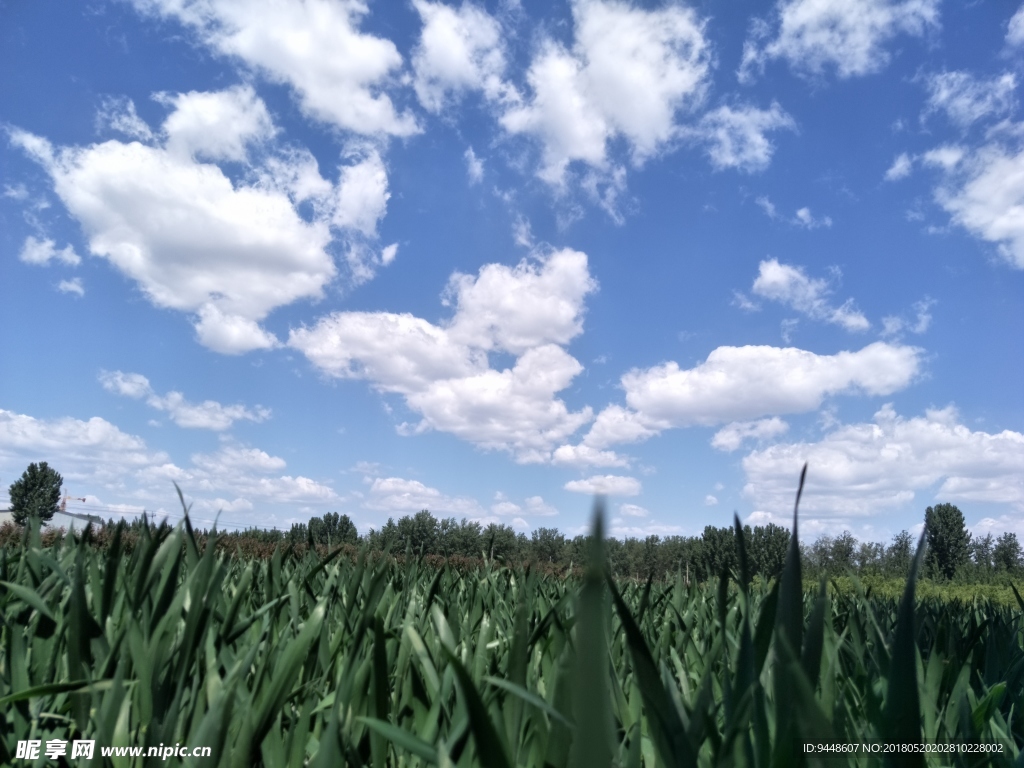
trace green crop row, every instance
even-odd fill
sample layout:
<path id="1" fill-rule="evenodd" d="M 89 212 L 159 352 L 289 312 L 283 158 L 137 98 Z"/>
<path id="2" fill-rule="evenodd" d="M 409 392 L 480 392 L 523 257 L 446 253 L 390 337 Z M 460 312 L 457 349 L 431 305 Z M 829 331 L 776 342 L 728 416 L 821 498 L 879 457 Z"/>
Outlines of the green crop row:
<path id="1" fill-rule="evenodd" d="M 987 744 L 992 752 L 901 752 L 885 760 L 894 765 L 1024 765 L 1024 602 L 1009 607 L 980 600 L 965 605 L 914 597 L 920 551 L 899 599 L 858 588 L 804 591 L 795 535 L 779 580 L 749 585 L 743 536 L 738 524 L 739 572 L 709 584 L 615 582 L 602 567 L 602 521 L 598 513 L 587 572 L 566 580 L 486 561 L 472 572 L 386 557 L 275 553 L 269 560 L 242 559 L 197 543 L 188 521 L 174 529 L 143 529 L 130 554 L 122 551 L 120 528 L 104 550 L 90 547 L 87 535 L 45 546 L 32 528 L 19 545 L 0 548 L 0 765 L 15 765 L 18 740 L 87 739 L 109 746 L 212 746 L 212 756 L 183 762 L 203 766 L 467 766 L 512 767 L 876 765 L 884 761 L 878 754 L 808 754 L 804 743 Z M 100 757 L 98 748 L 91 765 L 179 765 L 178 758 Z"/>

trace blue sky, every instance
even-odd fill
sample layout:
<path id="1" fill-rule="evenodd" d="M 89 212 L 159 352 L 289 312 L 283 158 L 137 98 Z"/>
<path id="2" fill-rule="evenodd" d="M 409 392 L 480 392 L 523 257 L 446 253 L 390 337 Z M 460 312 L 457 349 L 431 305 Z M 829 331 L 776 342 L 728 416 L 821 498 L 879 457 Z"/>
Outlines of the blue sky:
<path id="1" fill-rule="evenodd" d="M 418 509 L 533 529 L 584 530 L 593 492 L 607 493 L 615 535 L 692 534 L 733 519 L 788 524 L 799 469 L 809 461 L 803 531 L 881 540 L 919 524 L 929 503 L 956 502 L 974 532 L 1024 531 L 1024 140 L 1019 87 L 1024 65 L 1024 6 L 915 0 L 791 0 L 729 3 L 333 2 L 326 0 L 100 0 L 72 8 L 53 2 L 0 4 L 0 177 L 0 484 L 5 490 L 30 461 L 46 460 L 63 473 L 74 507 L 108 516 L 179 512 L 172 483 L 179 482 L 199 520 L 282 528 L 330 510 L 348 513 L 363 531 Z"/>

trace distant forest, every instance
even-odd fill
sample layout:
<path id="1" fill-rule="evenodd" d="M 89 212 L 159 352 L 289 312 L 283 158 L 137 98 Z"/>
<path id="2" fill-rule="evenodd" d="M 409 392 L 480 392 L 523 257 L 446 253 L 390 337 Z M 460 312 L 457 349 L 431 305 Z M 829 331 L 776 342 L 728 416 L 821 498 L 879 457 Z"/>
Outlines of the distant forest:
<path id="1" fill-rule="evenodd" d="M 583 564 L 587 554 L 587 536 L 567 537 L 555 527 L 538 527 L 528 536 L 508 525 L 434 517 L 427 509 L 386 523 L 362 538 L 348 515 L 331 512 L 294 525 L 288 530 L 254 528 L 219 532 L 218 549 L 256 556 L 269 556 L 277 548 L 328 551 L 343 545 L 354 550 L 366 545 L 371 552 L 389 552 L 398 557 L 408 554 L 470 565 L 484 557 L 509 564 L 535 563 L 545 570 L 563 572 Z M 929 526 L 926 577 L 935 581 L 968 584 L 1004 584 L 1010 579 L 1024 577 L 1024 557 L 1015 533 L 971 538 L 960 510 L 948 503 L 926 509 Z M 726 568 L 738 575 L 739 565 L 735 527 L 707 525 L 700 536 L 683 536 L 607 539 L 605 550 L 612 572 L 619 578 L 642 579 L 679 573 L 697 583 L 717 578 Z M 805 579 L 835 578 L 852 573 L 866 577 L 905 579 L 917 542 L 903 529 L 888 543 L 858 541 L 848 530 L 835 537 L 824 536 L 812 543 L 800 544 Z M 791 531 L 771 523 L 741 527 L 752 578 L 774 579 L 781 570 Z M 7 522 L 0 529 L 0 546 L 13 544 L 22 529 Z M 92 537 L 98 545 L 110 540 L 114 520 L 97 528 Z M 155 521 L 138 519 L 127 525 L 128 548 L 138 527 Z M 57 530 L 49 529 L 48 536 L 58 536 Z"/>
<path id="2" fill-rule="evenodd" d="M 506 563 L 537 563 L 547 570 L 564 571 L 582 565 L 587 549 L 587 535 L 568 537 L 555 528 L 537 528 L 529 536 L 506 525 L 434 517 L 427 509 L 388 522 L 362 537 L 348 515 L 333 512 L 293 526 L 289 531 L 254 529 L 223 533 L 219 547 L 266 554 L 281 545 L 302 548 L 332 549 L 341 545 L 368 546 L 370 550 L 464 561 L 486 557 Z M 933 580 L 963 583 L 1002 583 L 1011 578 L 1024 576 L 1024 559 L 1016 533 L 970 537 L 960 510 L 949 503 L 926 509 L 929 547 L 925 575 Z M 696 582 L 716 578 L 726 569 L 739 574 L 736 528 L 706 526 L 700 536 L 679 536 L 607 539 L 606 552 L 615 576 L 640 579 L 679 573 Z M 859 541 L 848 531 L 836 536 L 822 536 L 812 543 L 800 543 L 805 578 L 829 578 L 851 574 L 889 578 L 905 578 L 917 543 L 905 529 L 887 543 Z M 780 573 L 790 538 L 790 531 L 773 523 L 762 526 L 743 526 L 743 537 L 752 576 L 770 580 Z M 143 524 L 137 520 L 129 528 Z"/>

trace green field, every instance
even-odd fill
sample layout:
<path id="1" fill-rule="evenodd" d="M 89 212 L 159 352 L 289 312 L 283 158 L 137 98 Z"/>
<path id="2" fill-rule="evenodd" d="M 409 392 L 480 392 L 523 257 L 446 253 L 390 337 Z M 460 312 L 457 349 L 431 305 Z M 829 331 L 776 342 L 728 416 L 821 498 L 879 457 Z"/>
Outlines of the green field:
<path id="1" fill-rule="evenodd" d="M 95 739 L 97 746 L 210 745 L 214 755 L 183 762 L 203 766 L 548 766 L 877 765 L 883 756 L 865 752 L 863 744 L 974 745 L 974 752 L 900 752 L 886 762 L 896 765 L 1024 765 L 1024 606 L 975 598 L 963 603 L 928 594 L 914 600 L 916 566 L 902 594 L 849 581 L 806 591 L 795 544 L 777 581 L 748 580 L 742 532 L 738 573 L 702 584 L 686 583 L 681 573 L 651 582 L 615 581 L 606 574 L 600 536 L 593 540 L 588 569 L 564 577 L 492 561 L 454 567 L 377 553 L 276 551 L 266 559 L 233 556 L 184 526 L 146 528 L 125 552 L 122 529 L 104 530 L 102 544 L 72 535 L 45 546 L 34 529 L 0 548 L 0 765 L 30 765 L 14 756 L 19 739 Z M 180 765 L 178 758 L 100 758 L 93 765 Z M 805 742 L 857 745 L 858 753 L 807 754 Z"/>

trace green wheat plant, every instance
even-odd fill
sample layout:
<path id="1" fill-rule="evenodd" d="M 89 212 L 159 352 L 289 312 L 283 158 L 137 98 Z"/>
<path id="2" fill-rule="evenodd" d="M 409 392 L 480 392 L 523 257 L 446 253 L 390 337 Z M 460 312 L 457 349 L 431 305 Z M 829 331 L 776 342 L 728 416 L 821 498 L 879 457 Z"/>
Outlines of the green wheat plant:
<path id="1" fill-rule="evenodd" d="M 1013 605 L 978 599 L 964 603 L 915 594 L 923 547 L 900 594 L 878 593 L 863 583 L 803 585 L 795 513 L 788 557 L 779 580 L 751 580 L 742 528 L 736 520 L 739 567 L 705 584 L 689 583 L 682 572 L 636 584 L 610 578 L 603 553 L 603 515 L 598 504 L 587 561 L 564 578 L 485 558 L 473 570 L 385 553 L 275 549 L 269 558 L 248 557 L 216 547 L 216 533 L 200 541 L 187 519 L 178 527 L 144 526 L 127 552 L 123 526 L 104 531 L 105 545 L 97 548 L 91 529 L 44 544 L 37 529 L 26 528 L 21 539 L 0 549 L 0 765 L 15 765 L 18 740 L 93 739 L 98 746 L 209 745 L 213 755 L 204 758 L 94 757 L 77 765 L 308 766 L 546 768 L 845 765 L 1024 766 L 1024 603 L 1015 587 Z M 987 752 L 808 753 L 805 744 L 986 745 Z"/>

